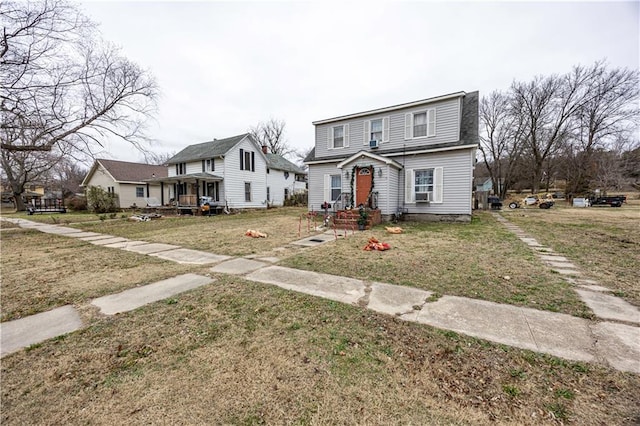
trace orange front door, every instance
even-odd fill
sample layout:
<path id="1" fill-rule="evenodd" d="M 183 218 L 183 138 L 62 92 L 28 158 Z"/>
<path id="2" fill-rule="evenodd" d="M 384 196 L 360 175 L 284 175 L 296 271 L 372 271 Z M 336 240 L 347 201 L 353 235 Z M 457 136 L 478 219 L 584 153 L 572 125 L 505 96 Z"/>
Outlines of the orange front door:
<path id="1" fill-rule="evenodd" d="M 372 167 L 367 167 L 363 168 L 355 168 L 356 177 L 355 182 L 356 189 L 356 193 L 355 197 L 356 201 L 355 206 L 357 207 L 362 204 L 366 206 L 367 204 L 367 199 L 372 188 Z"/>

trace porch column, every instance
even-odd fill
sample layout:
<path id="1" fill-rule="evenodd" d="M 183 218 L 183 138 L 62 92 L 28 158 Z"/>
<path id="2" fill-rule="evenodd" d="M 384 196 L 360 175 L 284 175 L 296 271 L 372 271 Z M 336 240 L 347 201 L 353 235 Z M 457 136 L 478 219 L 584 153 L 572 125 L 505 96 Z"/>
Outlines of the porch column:
<path id="1" fill-rule="evenodd" d="M 200 207 L 200 190 L 199 181 L 200 180 L 196 179 L 196 200 L 196 206 L 199 207 Z"/>

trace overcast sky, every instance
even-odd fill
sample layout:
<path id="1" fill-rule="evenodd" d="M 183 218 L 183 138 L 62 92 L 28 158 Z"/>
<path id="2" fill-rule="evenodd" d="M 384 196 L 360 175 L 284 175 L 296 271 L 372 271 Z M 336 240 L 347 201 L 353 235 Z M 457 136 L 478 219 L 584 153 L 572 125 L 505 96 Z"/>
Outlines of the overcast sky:
<path id="1" fill-rule="evenodd" d="M 153 72 L 162 91 L 157 119 L 148 125 L 156 152 L 177 152 L 187 145 L 241 134 L 259 122 L 274 118 L 286 121 L 286 138 L 291 146 L 305 151 L 314 145 L 313 121 L 427 98 L 454 92 L 479 90 L 481 95 L 508 88 L 513 80 L 530 80 L 536 75 L 568 72 L 574 64 L 592 65 L 596 60 L 606 59 L 610 67 L 640 68 L 640 2 L 350 2 L 344 3 L 330 2 L 90 2 L 82 3 L 86 14 L 99 24 L 104 38 L 119 45 L 130 60 Z M 108 143 L 103 157 L 132 161 L 141 160 L 141 155 L 120 143 Z"/>

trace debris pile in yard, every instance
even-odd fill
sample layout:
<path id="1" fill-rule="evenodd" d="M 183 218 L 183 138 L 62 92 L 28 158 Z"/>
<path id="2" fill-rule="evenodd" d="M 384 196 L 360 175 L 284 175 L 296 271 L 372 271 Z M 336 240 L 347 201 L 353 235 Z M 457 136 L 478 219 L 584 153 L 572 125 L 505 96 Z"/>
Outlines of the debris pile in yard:
<path id="1" fill-rule="evenodd" d="M 401 234 L 403 231 L 404 230 L 400 227 L 385 227 L 385 228 L 388 233 L 395 234 Z"/>
<path id="2" fill-rule="evenodd" d="M 267 236 L 267 234 L 261 232 L 256 230 L 255 230 L 250 229 L 245 232 L 245 236 L 249 236 L 255 238 L 266 238 Z"/>
<path id="3" fill-rule="evenodd" d="M 153 214 L 136 214 L 129 217 L 128 221 L 146 222 L 150 221 L 154 219 L 157 219 L 162 217 L 162 215 L 155 213 L 151 213 Z"/>
<path id="4" fill-rule="evenodd" d="M 387 243 L 383 243 L 379 242 L 376 238 L 372 237 L 368 240 L 367 246 L 366 244 L 363 250 L 368 251 L 383 251 L 388 250 L 392 247 Z"/>

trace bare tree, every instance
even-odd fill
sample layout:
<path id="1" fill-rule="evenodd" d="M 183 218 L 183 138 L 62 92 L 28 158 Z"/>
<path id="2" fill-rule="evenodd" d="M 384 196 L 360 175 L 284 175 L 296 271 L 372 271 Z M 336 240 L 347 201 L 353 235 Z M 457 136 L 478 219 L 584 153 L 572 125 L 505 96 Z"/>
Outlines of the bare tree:
<path id="1" fill-rule="evenodd" d="M 271 118 L 268 122 L 261 122 L 256 126 L 249 129 L 249 133 L 263 146 L 267 147 L 269 152 L 280 155 L 284 157 L 294 154 L 295 150 L 289 146 L 284 136 L 286 123 L 282 120 Z"/>
<path id="2" fill-rule="evenodd" d="M 61 0 L 44 0 L 37 2 L 1 2 L 0 7 L 3 28 L 0 51 L 0 145 L 5 161 L 10 164 L 31 163 L 27 156 L 33 152 L 35 162 L 44 157 L 36 153 L 57 152 L 82 152 L 89 155 L 108 137 L 120 138 L 141 149 L 145 146 L 144 122 L 154 111 L 158 90 L 154 78 L 120 54 L 119 50 L 98 38 L 93 24 L 73 5 Z M 14 191 L 20 191 L 19 186 L 12 184 Z M 10 176 L 23 173 L 6 173 Z"/>
<path id="3" fill-rule="evenodd" d="M 521 155 L 523 142 L 523 132 L 524 128 L 520 120 L 521 116 L 511 111 L 509 95 L 496 91 L 481 99 L 479 111 L 481 127 L 480 138 L 480 150 L 489 175 L 492 180 L 494 191 L 503 199 L 514 179 L 515 166 Z"/>
<path id="4" fill-rule="evenodd" d="M 176 152 L 163 153 L 159 153 L 150 151 L 146 151 L 144 154 L 144 160 L 146 164 L 159 165 L 166 165 L 169 159 L 176 155 Z"/>

